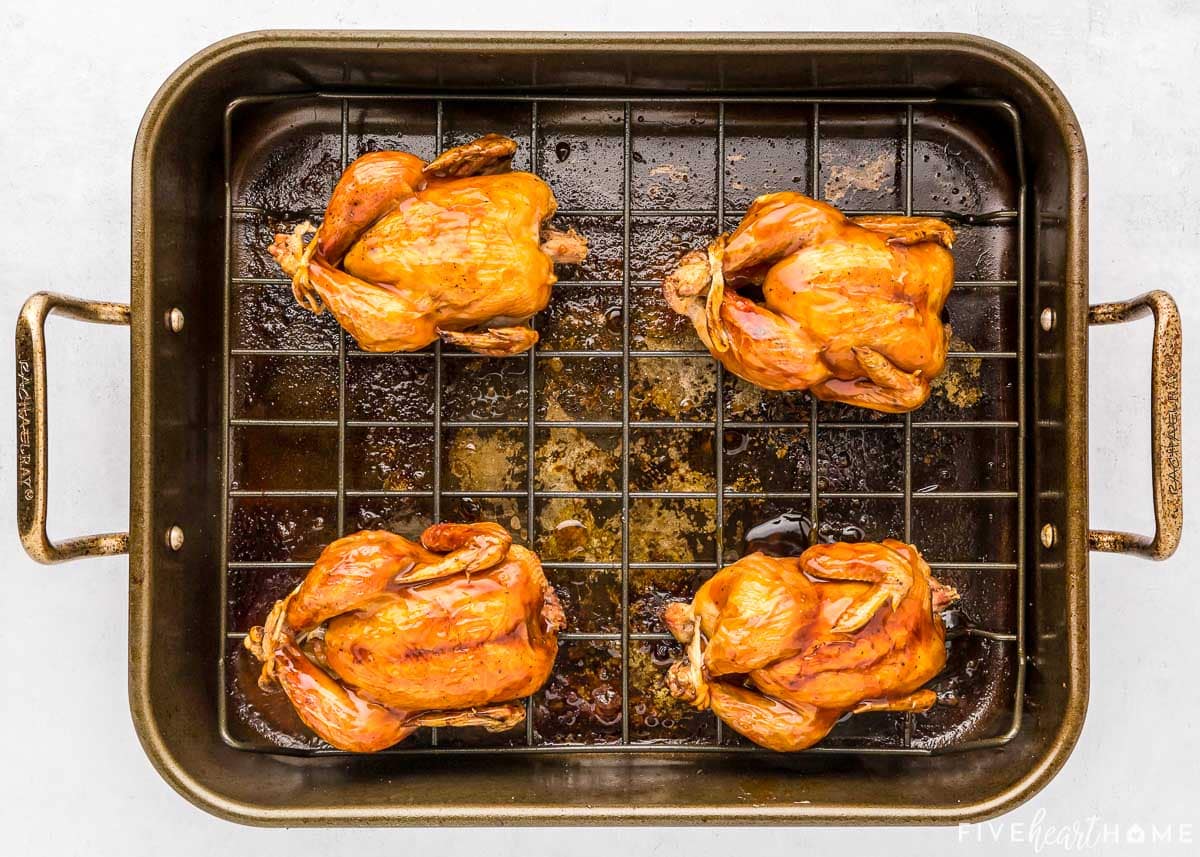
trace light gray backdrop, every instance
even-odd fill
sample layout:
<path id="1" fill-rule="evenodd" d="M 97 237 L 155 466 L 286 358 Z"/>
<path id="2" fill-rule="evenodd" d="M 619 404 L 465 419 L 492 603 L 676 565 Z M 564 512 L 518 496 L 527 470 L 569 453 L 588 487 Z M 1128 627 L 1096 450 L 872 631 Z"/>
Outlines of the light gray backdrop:
<path id="1" fill-rule="evenodd" d="M 952 30 L 984 34 L 1019 49 L 1044 67 L 1066 92 L 1082 122 L 1090 156 L 1092 300 L 1118 300 L 1155 286 L 1172 290 L 1180 304 L 1188 337 L 1200 334 L 1200 294 L 1193 283 L 1200 268 L 1200 7 L 1190 2 L 990 2 L 986 0 L 805 4 L 793 0 L 551 3 L 526 0 L 473 4 L 366 2 L 106 3 L 70 5 L 3 0 L 0 13 L 0 196 L 8 207 L 1 221 L 0 316 L 10 326 L 25 296 L 41 288 L 118 301 L 128 300 L 130 158 L 137 123 L 156 88 L 180 62 L 209 43 L 242 30 L 277 27 L 653 30 Z M 12 386 L 5 380 L 0 454 L 0 552 L 0 650 L 4 659 L 0 718 L 0 852 L 7 854 L 453 854 L 591 854 L 692 852 L 914 854 L 972 849 L 973 853 L 1032 853 L 1031 834 L 1095 817 L 1107 825 L 1157 827 L 1194 842 L 1158 848 L 1179 855 L 1200 849 L 1200 683 L 1195 670 L 1200 516 L 1193 514 L 1179 556 L 1162 565 L 1099 555 L 1092 560 L 1092 696 L 1086 728 L 1071 761 L 1045 791 L 997 825 L 970 830 L 924 829 L 262 831 L 243 828 L 206 816 L 175 795 L 149 766 L 135 738 L 126 705 L 127 563 L 113 558 L 44 569 L 26 559 L 14 534 Z M 56 321 L 50 325 L 53 474 L 51 512 L 55 536 L 126 527 L 128 491 L 128 333 Z M 1094 332 L 1090 359 L 1092 524 L 1149 529 L 1148 323 Z M 1196 425 L 1200 388 L 1195 337 L 1188 355 L 1188 425 Z M 11 350 L 4 348 L 5 379 L 12 378 Z M 1194 474 L 1200 445 L 1188 444 Z"/>

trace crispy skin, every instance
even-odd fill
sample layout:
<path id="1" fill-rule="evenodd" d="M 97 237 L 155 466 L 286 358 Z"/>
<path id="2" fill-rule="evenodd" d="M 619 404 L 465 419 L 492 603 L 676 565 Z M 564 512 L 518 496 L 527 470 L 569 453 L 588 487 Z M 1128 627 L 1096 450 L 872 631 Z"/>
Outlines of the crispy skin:
<path id="1" fill-rule="evenodd" d="M 514 353 L 532 348 L 537 336 L 511 332 L 549 303 L 556 261 L 579 262 L 587 255 L 586 241 L 575 233 L 541 232 L 557 206 L 549 186 L 534 174 L 511 171 L 509 163 L 517 145 L 507 138 L 491 135 L 448 151 L 429 165 L 404 152 L 367 153 L 349 165 L 334 190 L 322 224 L 306 250 L 300 229 L 295 236 L 277 235 L 269 250 L 292 280 L 298 302 L 317 313 L 327 308 L 366 351 L 385 352 L 417 350 L 443 335 L 461 334 L 461 345 L 487 354 Z M 500 345 L 489 330 L 503 329 Z"/>
<path id="2" fill-rule="evenodd" d="M 298 647 L 287 642 L 275 655 L 276 677 L 304 723 L 333 746 L 356 752 L 371 752 L 391 746 L 409 735 L 416 728 L 407 724 L 405 715 L 367 701 L 351 690 L 344 687 L 305 656 Z"/>
<path id="3" fill-rule="evenodd" d="M 819 602 L 816 589 L 800 571 L 796 560 L 778 560 L 754 553 L 739 562 L 739 574 L 718 574 L 702 588 L 695 601 L 702 630 L 709 639 L 704 661 L 709 675 L 715 677 L 730 674 L 747 673 L 798 653 L 808 640 L 809 629 L 815 620 Z"/>
<path id="4" fill-rule="evenodd" d="M 958 595 L 935 581 L 916 548 L 890 539 L 879 543 L 816 545 L 799 557 L 775 558 L 756 552 L 719 571 L 697 591 L 692 603 L 670 605 L 663 617 L 679 641 L 689 644 L 688 656 L 672 668 L 668 684 L 675 695 L 701 707 L 709 707 L 730 726 L 763 746 L 778 750 L 801 750 L 821 740 L 844 713 L 873 710 L 924 710 L 936 702 L 933 693 L 919 689 L 945 666 L 944 627 L 934 608 L 942 609 Z"/>
<path id="5" fill-rule="evenodd" d="M 955 236 L 947 224 L 931 218 L 884 216 L 847 218 L 835 208 L 790 191 L 759 197 L 732 235 L 719 237 L 707 254 L 691 253 L 663 283 L 665 297 L 676 311 L 689 317 L 702 340 L 730 371 L 764 388 L 779 390 L 807 389 L 820 399 L 842 401 L 886 412 L 905 412 L 920 406 L 929 397 L 929 383 L 944 367 L 949 331 L 939 316 L 953 282 L 953 260 L 948 250 Z M 736 294 L 736 288 L 752 285 L 763 288 L 761 304 Z"/>
<path id="6" fill-rule="evenodd" d="M 553 197 L 547 185 L 530 173 L 504 173 L 494 175 L 431 181 L 425 190 L 385 215 L 360 237 L 343 261 L 343 268 L 357 279 L 391 286 L 395 299 L 409 306 L 421 305 L 439 327 L 467 328 L 496 317 L 526 318 L 546 305 L 554 279 L 552 260 L 540 249 L 539 238 L 541 222 L 553 212 Z"/>
<path id="7" fill-rule="evenodd" d="M 715 714 L 742 734 L 761 746 L 780 752 L 788 752 L 804 749 L 824 737 L 837 721 L 841 712 L 804 703 L 789 705 L 747 688 L 725 683 L 714 683 L 712 687 L 711 707 Z"/>
<path id="8" fill-rule="evenodd" d="M 250 630 L 245 646 L 264 663 L 262 683 L 278 682 L 306 724 L 332 745 L 361 753 L 384 748 L 404 738 L 417 725 L 477 725 L 494 730 L 508 728 L 523 720 L 524 706 L 513 701 L 535 692 L 548 678 L 557 652 L 557 632 L 565 624 L 562 611 L 534 553 L 512 544 L 510 535 L 496 524 L 438 524 L 424 531 L 421 545 L 385 531 L 364 531 L 331 543 L 297 589 L 273 608 L 264 625 Z M 302 639 L 323 627 L 318 655 Z"/>
<path id="9" fill-rule="evenodd" d="M 511 545 L 511 536 L 498 524 L 483 522 L 469 525 L 446 523 L 431 526 L 422 535 L 423 546 L 388 531 L 361 531 L 330 544 L 288 602 L 285 620 L 294 633 L 304 634 L 337 615 L 357 608 L 363 602 L 376 596 L 387 587 L 433 580 L 462 572 L 487 570 L 506 558 Z"/>
<path id="10" fill-rule="evenodd" d="M 507 561 L 481 575 L 459 576 L 432 584 L 414 586 L 378 597 L 368 608 L 341 615 L 329 623 L 325 638 L 326 657 L 332 670 L 361 693 L 382 704 L 403 710 L 458 709 L 527 696 L 541 686 L 549 676 L 557 649 L 547 633 L 541 612 L 546 581 L 532 553 L 514 546 Z"/>
<path id="11" fill-rule="evenodd" d="M 370 152 L 356 160 L 352 169 L 347 169 L 338 181 L 326 210 L 319 240 L 319 253 L 332 264 L 339 263 L 356 238 L 383 214 L 414 194 L 424 183 L 422 160 L 407 152 Z"/>

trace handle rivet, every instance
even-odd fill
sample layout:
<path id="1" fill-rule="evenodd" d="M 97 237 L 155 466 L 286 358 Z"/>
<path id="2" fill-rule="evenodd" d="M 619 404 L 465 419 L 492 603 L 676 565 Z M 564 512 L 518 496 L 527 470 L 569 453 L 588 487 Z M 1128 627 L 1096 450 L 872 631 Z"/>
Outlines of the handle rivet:
<path id="1" fill-rule="evenodd" d="M 166 318 L 166 324 L 169 330 L 176 333 L 181 332 L 184 327 L 185 321 L 184 313 L 179 308 L 175 307 L 168 312 Z"/>
<path id="2" fill-rule="evenodd" d="M 166 543 L 169 549 L 176 552 L 182 549 L 184 542 L 184 531 L 177 525 L 172 525 L 166 532 Z"/>
<path id="3" fill-rule="evenodd" d="M 1053 524 L 1047 523 L 1041 528 L 1040 539 L 1044 547 L 1048 549 L 1053 547 L 1057 543 L 1058 537 L 1057 529 Z"/>
<path id="4" fill-rule="evenodd" d="M 1040 325 L 1043 330 L 1048 332 L 1052 330 L 1056 323 L 1056 313 L 1051 307 L 1045 307 L 1040 314 Z"/>

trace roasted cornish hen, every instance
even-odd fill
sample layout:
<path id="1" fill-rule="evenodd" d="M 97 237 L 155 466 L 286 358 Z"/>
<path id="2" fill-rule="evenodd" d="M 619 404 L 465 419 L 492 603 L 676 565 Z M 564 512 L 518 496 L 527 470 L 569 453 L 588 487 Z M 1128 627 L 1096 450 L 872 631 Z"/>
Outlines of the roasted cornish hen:
<path id="1" fill-rule="evenodd" d="M 921 711 L 935 703 L 933 691 L 919 689 L 941 670 L 946 660 L 944 626 L 938 613 L 958 598 L 955 591 L 936 582 L 916 548 L 890 539 L 881 543 L 823 544 L 809 548 L 799 557 L 772 557 L 756 552 L 724 568 L 700 588 L 691 603 L 669 604 L 663 618 L 674 636 L 688 647 L 686 657 L 671 667 L 668 682 L 672 693 L 701 709 L 711 708 L 724 722 L 759 745 L 778 751 L 802 750 L 821 740 L 844 714 L 871 711 Z"/>
<path id="2" fill-rule="evenodd" d="M 370 752 L 392 746 L 420 726 L 482 726 L 494 732 L 509 728 L 525 719 L 524 697 L 536 691 L 548 678 L 557 653 L 557 634 L 566 620 L 535 553 L 513 544 L 510 536 L 499 524 L 443 524 L 426 529 L 419 545 L 386 531 L 363 531 L 331 543 L 302 583 L 272 609 L 263 626 L 252 628 L 245 645 L 263 664 L 260 682 L 266 688 L 278 682 L 303 721 L 324 740 L 343 750 Z"/>
<path id="3" fill-rule="evenodd" d="M 291 234 L 278 234 L 268 250 L 292 279 L 295 298 L 316 314 L 327 308 L 364 350 L 380 352 L 413 351 L 441 338 L 480 353 L 497 356 L 527 351 L 538 339 L 526 321 L 547 305 L 555 281 L 554 264 L 580 262 L 586 257 L 587 242 L 573 231 L 559 232 L 545 227 L 557 207 L 550 187 L 534 174 L 509 169 L 516 142 L 497 135 L 490 135 L 448 151 L 429 164 L 409 153 L 388 151 L 365 154 L 349 165 L 337 184 L 318 230 L 304 222 Z"/>
<path id="4" fill-rule="evenodd" d="M 777 390 L 810 390 L 816 397 L 894 413 L 910 411 L 924 403 L 930 394 L 930 380 L 943 370 L 950 330 L 940 317 L 953 281 L 952 230 L 945 222 L 925 217 L 871 216 L 847 218 L 839 210 L 791 191 L 759 196 L 732 234 L 719 236 L 706 250 L 689 253 L 663 283 L 665 297 L 675 311 L 688 317 L 706 346 L 730 371 L 761 387 Z M 761 303 L 737 292 L 761 286 Z"/>

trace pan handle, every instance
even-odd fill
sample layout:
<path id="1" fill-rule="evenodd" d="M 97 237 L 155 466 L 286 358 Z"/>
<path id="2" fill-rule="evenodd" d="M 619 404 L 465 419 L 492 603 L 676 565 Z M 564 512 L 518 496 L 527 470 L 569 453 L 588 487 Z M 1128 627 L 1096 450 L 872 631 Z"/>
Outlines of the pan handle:
<path id="1" fill-rule="evenodd" d="M 17 518 L 21 541 L 29 556 L 40 563 L 49 564 L 85 557 L 128 553 L 129 533 L 110 533 L 71 538 L 55 543 L 47 535 L 47 427 L 46 356 L 44 326 L 47 316 L 55 313 L 74 319 L 104 324 L 130 325 L 130 307 L 126 304 L 88 301 L 48 292 L 31 295 L 22 308 L 16 326 L 16 361 L 17 473 Z"/>
<path id="2" fill-rule="evenodd" d="M 1089 311 L 1089 325 L 1120 324 L 1152 313 L 1155 321 L 1151 376 L 1151 415 L 1152 471 L 1155 529 L 1154 537 L 1117 531 L 1090 530 L 1089 539 L 1091 550 L 1134 554 L 1156 560 L 1168 559 L 1178 547 L 1183 527 L 1182 492 L 1182 334 L 1180 317 L 1175 301 L 1164 291 L 1154 290 L 1128 301 L 1092 305 Z"/>

